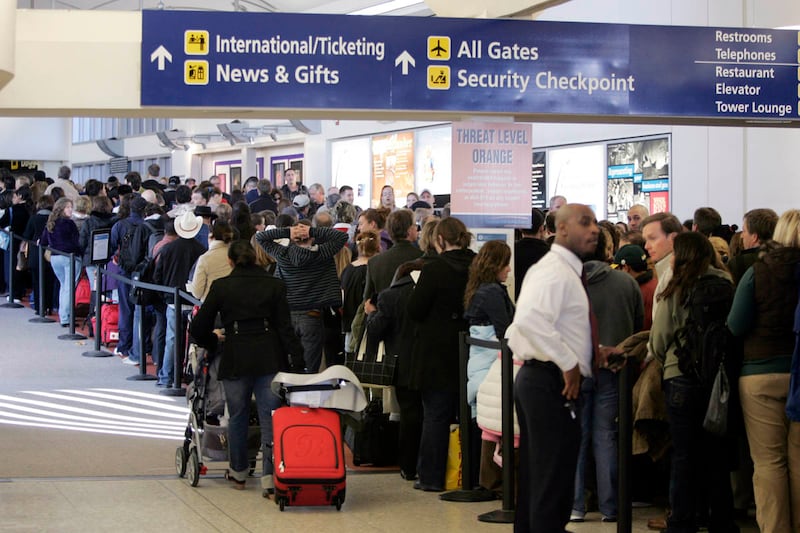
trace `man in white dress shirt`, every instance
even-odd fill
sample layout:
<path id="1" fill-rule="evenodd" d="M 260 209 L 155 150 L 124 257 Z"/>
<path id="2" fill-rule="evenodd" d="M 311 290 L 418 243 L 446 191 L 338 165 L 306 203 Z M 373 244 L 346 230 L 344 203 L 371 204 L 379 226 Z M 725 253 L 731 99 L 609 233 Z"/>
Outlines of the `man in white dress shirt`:
<path id="1" fill-rule="evenodd" d="M 515 316 L 505 335 L 516 359 L 525 361 L 515 382 L 515 401 L 521 429 L 518 508 L 516 512 L 515 533 L 563 533 L 570 516 L 573 496 L 574 479 L 581 436 L 580 417 L 577 404 L 582 376 L 591 377 L 593 348 L 589 301 L 582 281 L 583 265 L 581 258 L 595 252 L 599 231 L 594 213 L 587 205 L 567 204 L 556 213 L 556 236 L 550 251 L 526 273 L 518 300 Z"/>

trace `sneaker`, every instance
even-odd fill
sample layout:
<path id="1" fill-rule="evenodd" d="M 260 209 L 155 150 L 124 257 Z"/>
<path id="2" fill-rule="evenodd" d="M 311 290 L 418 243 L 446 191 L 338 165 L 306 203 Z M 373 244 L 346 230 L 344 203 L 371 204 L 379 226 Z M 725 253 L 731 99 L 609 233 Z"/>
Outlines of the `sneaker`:
<path id="1" fill-rule="evenodd" d="M 578 511 L 576 510 L 572 510 L 569 521 L 572 522 L 577 523 L 584 522 L 585 518 L 585 512 Z"/>
<path id="2" fill-rule="evenodd" d="M 128 365 L 135 366 L 139 366 L 139 362 L 131 359 L 130 357 L 125 357 L 122 359 L 122 363 Z"/>
<path id="3" fill-rule="evenodd" d="M 602 522 L 607 523 L 615 523 L 618 521 L 616 516 L 606 516 L 604 515 L 601 520 Z"/>

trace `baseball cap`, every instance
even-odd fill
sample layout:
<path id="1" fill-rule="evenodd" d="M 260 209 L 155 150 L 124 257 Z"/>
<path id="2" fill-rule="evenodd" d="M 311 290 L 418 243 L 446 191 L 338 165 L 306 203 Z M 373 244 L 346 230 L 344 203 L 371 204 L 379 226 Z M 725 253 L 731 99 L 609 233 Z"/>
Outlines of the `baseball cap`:
<path id="1" fill-rule="evenodd" d="M 309 205 L 310 201 L 310 197 L 304 194 L 298 194 L 293 200 L 293 204 L 295 208 L 301 209 Z"/>
<path id="2" fill-rule="evenodd" d="M 614 263 L 621 266 L 626 264 L 635 270 L 640 271 L 644 270 L 646 267 L 646 254 L 643 248 L 637 245 L 629 244 L 620 248 L 614 256 Z"/>

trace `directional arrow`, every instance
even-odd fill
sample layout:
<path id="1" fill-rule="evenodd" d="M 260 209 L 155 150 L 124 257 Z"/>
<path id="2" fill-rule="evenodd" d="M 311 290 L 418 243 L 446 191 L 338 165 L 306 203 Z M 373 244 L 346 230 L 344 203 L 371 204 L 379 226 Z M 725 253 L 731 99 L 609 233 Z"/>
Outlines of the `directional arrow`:
<path id="1" fill-rule="evenodd" d="M 408 68 L 409 64 L 413 67 L 415 67 L 415 61 L 413 57 L 405 50 L 395 59 L 395 66 L 402 65 L 402 75 L 408 75 Z"/>
<path id="2" fill-rule="evenodd" d="M 150 60 L 152 62 L 158 60 L 158 70 L 161 71 L 165 70 L 165 60 L 171 63 L 172 61 L 172 56 L 170 52 L 161 44 L 156 50 L 151 53 Z"/>

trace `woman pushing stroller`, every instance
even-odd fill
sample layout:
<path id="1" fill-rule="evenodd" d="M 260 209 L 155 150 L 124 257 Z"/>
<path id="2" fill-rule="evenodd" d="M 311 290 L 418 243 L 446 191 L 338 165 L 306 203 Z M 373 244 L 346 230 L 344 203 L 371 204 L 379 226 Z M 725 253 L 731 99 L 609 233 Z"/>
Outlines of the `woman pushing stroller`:
<path id="1" fill-rule="evenodd" d="M 272 452 L 272 411 L 280 407 L 280 398 L 271 391 L 271 383 L 276 373 L 304 366 L 302 359 L 303 348 L 292 329 L 284 282 L 273 277 L 257 264 L 255 251 L 248 241 L 235 241 L 229 246 L 228 257 L 233 269 L 230 275 L 214 281 L 206 298 L 190 325 L 190 332 L 198 344 L 214 353 L 218 342 L 224 341 L 219 369 L 219 377 L 222 381 L 229 413 L 228 435 L 230 468 L 226 475 L 236 489 L 243 491 L 250 468 L 247 443 L 250 396 L 255 395 L 261 430 L 263 462 L 261 483 L 264 497 L 274 494 Z M 225 330 L 213 329 L 218 312 Z"/>

